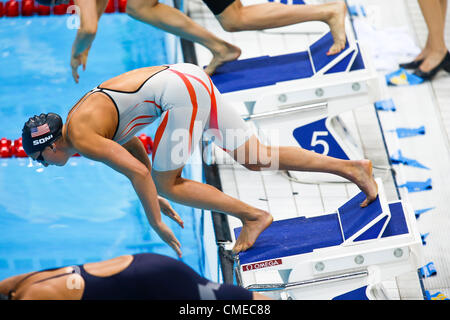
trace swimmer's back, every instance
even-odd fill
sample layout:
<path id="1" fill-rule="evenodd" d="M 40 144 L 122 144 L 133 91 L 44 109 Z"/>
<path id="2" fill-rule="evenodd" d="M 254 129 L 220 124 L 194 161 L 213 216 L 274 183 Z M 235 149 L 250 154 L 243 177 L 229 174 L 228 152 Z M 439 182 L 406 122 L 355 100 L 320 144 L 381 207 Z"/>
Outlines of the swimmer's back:
<path id="1" fill-rule="evenodd" d="M 125 92 L 134 92 L 138 90 L 146 80 L 150 78 L 155 74 L 163 70 L 167 69 L 167 66 L 151 66 L 153 67 L 148 67 L 132 70 L 117 76 L 106 81 L 99 85 L 100 89 L 101 88 Z"/>
<path id="2" fill-rule="evenodd" d="M 119 120 L 114 101 L 100 91 L 91 90 L 82 97 L 71 109 L 68 114 L 66 121 L 66 130 L 65 134 L 70 138 L 77 135 L 82 135 L 90 130 L 108 139 L 113 139 L 117 129 L 117 125 Z M 110 79 L 104 82 L 97 87 L 99 88 L 131 93 L 136 91 L 150 78 L 155 74 L 167 68 L 167 66 L 155 66 L 142 68 L 130 71 Z"/>
<path id="3" fill-rule="evenodd" d="M 84 268 L 80 266 L 85 285 L 82 300 L 122 299 L 143 300 L 197 300 L 206 299 L 210 300 L 221 299 L 230 300 L 234 299 L 245 300 L 252 300 L 252 293 L 240 287 L 224 284 L 213 283 L 197 274 L 192 268 L 182 262 L 167 256 L 149 253 L 135 254 L 131 263 L 124 269 L 120 272 L 107 277 L 97 277 L 83 272 Z"/>
<path id="4" fill-rule="evenodd" d="M 252 300 L 252 293 L 244 288 L 227 284 L 220 284 L 212 282 L 202 277 L 187 265 L 180 261 L 167 256 L 150 253 L 127 255 L 100 262 L 63 267 L 35 272 L 25 275 L 17 284 L 15 290 L 17 294 L 15 298 L 36 300 L 40 299 L 75 300 L 199 300 L 235 300 Z"/>

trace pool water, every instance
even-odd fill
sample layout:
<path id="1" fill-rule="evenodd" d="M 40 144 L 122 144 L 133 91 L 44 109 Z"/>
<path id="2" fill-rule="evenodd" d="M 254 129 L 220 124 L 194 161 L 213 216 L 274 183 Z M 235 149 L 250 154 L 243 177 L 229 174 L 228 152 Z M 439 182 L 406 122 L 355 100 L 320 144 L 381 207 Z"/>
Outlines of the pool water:
<path id="1" fill-rule="evenodd" d="M 82 157 L 72 157 L 64 167 L 44 167 L 26 158 L 0 159 L 0 279 L 17 274 L 48 268 L 99 261 L 125 254 L 152 252 L 176 257 L 175 252 L 162 241 L 150 227 L 138 198 L 127 178 L 104 165 Z M 13 140 L 20 137 L 23 124 L 29 117 L 42 112 L 57 112 L 65 119 L 69 110 L 83 94 L 102 82 L 121 73 L 140 67 L 178 62 L 175 55 L 167 50 L 167 37 L 164 32 L 134 20 L 125 14 L 104 14 L 100 21 L 97 35 L 89 54 L 86 72 L 79 69 L 80 83 L 76 84 L 73 80 L 69 64 L 71 48 L 76 32 L 66 27 L 68 16 L 59 16 L 0 19 L 0 136 Z M 172 203 L 184 221 L 186 227 L 182 229 L 164 215 L 163 220 L 168 224 L 182 244 L 183 261 L 203 276 L 207 276 L 204 265 L 203 228 L 203 211 Z M 198 165 L 187 164 L 182 176 L 201 180 L 202 172 Z M 157 123 L 141 131 L 153 137 Z"/>

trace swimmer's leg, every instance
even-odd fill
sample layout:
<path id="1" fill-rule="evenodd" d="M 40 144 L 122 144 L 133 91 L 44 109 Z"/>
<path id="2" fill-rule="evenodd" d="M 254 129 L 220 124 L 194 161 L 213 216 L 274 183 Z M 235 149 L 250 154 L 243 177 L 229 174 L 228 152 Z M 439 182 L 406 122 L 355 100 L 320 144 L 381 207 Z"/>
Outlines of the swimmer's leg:
<path id="1" fill-rule="evenodd" d="M 242 145 L 230 153 L 234 159 L 250 170 L 258 171 L 266 169 L 275 170 L 283 170 L 321 172 L 334 174 L 342 177 L 354 183 L 366 194 L 366 198 L 360 206 L 365 207 L 377 197 L 378 191 L 377 185 L 372 174 L 372 164 L 370 160 L 344 160 L 323 155 L 298 147 L 292 146 L 267 146 L 261 143 L 257 137 L 253 135 Z"/>
<path id="2" fill-rule="evenodd" d="M 240 219 L 243 224 L 243 228 L 233 250 L 236 253 L 246 250 L 252 246 L 261 232 L 269 226 L 273 220 L 271 215 L 265 211 L 251 206 L 224 193 L 212 186 L 181 177 L 182 168 L 170 171 L 159 171 L 153 170 L 152 174 L 159 194 L 171 200 L 181 203 L 185 205 L 212 211 L 220 212 L 231 215 Z"/>
<path id="3" fill-rule="evenodd" d="M 213 56 L 211 61 L 205 70 L 209 75 L 213 74 L 217 67 L 226 62 L 235 60 L 241 55 L 241 49 L 219 38 L 212 33 L 195 22 L 190 18 L 179 10 L 161 3 L 156 0 L 129 0 L 127 3 L 127 13 L 135 19 L 152 25 L 167 32 L 174 34 L 188 40 L 201 44 L 210 50 Z"/>
<path id="4" fill-rule="evenodd" d="M 236 0 L 230 5 L 220 14 L 216 17 L 226 31 L 260 30 L 285 26 L 310 21 L 321 21 L 328 24 L 334 40 L 333 46 L 329 48 L 328 54 L 338 54 L 345 46 L 346 41 L 345 28 L 345 18 L 347 9 L 344 1 L 338 1 L 324 4 L 300 5 L 287 5 L 277 2 L 268 2 L 251 5 L 242 5 L 241 1 Z"/>
<path id="5" fill-rule="evenodd" d="M 230 214 L 238 218 L 243 222 L 244 228 L 237 242 L 237 249 L 246 250 L 253 244 L 260 233 L 273 221 L 269 213 L 253 207 L 225 194 L 219 190 L 209 185 L 186 179 L 181 176 L 182 169 L 203 135 L 208 122 L 215 124 L 231 124 L 245 132 L 245 126 L 242 125 L 243 121 L 232 110 L 222 106 L 219 91 L 214 87 L 214 96 L 210 91 L 212 84 L 211 80 L 207 78 L 203 71 L 193 70 L 193 66 L 184 65 L 173 68 L 171 87 L 165 91 L 177 93 L 167 97 L 166 103 L 175 107 L 162 113 L 161 122 L 155 134 L 152 157 L 153 157 L 153 167 L 152 174 L 159 194 L 164 197 L 188 206 Z M 217 115 L 214 109 L 214 97 L 217 97 Z M 192 106 L 185 106 L 191 102 Z M 219 130 L 213 130 L 216 134 Z"/>

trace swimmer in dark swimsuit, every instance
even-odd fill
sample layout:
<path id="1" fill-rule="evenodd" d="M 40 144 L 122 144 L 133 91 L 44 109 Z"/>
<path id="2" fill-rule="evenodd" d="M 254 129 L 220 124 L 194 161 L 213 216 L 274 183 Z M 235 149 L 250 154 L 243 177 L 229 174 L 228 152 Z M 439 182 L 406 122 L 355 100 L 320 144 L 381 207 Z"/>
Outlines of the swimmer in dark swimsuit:
<path id="1" fill-rule="evenodd" d="M 3 299 L 22 300 L 253 300 L 270 299 L 263 295 L 234 285 L 214 283 L 200 276 L 192 269 L 182 262 L 166 256 L 150 253 L 141 254 L 121 256 L 116 258 L 100 262 L 51 269 L 14 276 L 0 281 L 0 293 Z"/>

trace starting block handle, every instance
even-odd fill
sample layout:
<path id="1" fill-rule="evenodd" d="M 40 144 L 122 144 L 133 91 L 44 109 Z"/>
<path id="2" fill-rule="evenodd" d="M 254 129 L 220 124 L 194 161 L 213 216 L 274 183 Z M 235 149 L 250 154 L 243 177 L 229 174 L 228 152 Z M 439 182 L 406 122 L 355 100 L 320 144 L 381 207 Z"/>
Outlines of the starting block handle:
<path id="1" fill-rule="evenodd" d="M 326 110 L 328 105 L 327 102 L 323 102 L 319 103 L 316 103 L 305 105 L 294 107 L 283 109 L 271 111 L 248 115 L 242 119 L 246 121 L 251 120 L 257 120 L 266 118 L 270 118 L 274 116 L 285 115 L 289 114 L 303 111 L 307 110 L 324 109 Z"/>
<path id="2" fill-rule="evenodd" d="M 315 285 L 324 283 L 354 279 L 365 277 L 367 277 L 369 274 L 367 270 L 362 270 L 362 271 L 333 275 L 311 279 L 299 281 L 284 283 L 277 283 L 255 284 L 251 284 L 245 288 L 252 291 L 273 291 L 282 290 L 293 289 L 310 285 Z"/>

